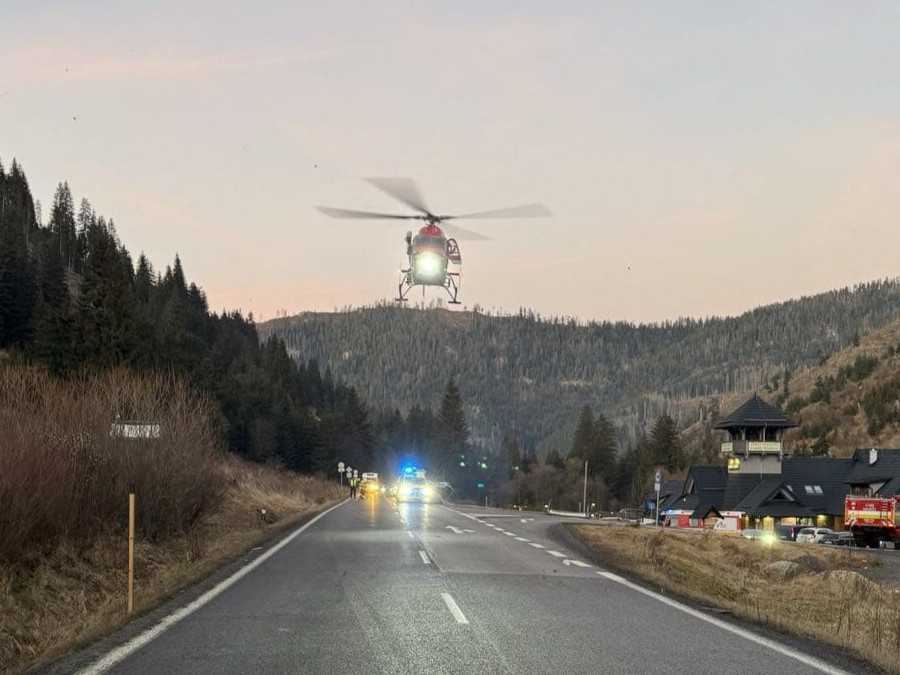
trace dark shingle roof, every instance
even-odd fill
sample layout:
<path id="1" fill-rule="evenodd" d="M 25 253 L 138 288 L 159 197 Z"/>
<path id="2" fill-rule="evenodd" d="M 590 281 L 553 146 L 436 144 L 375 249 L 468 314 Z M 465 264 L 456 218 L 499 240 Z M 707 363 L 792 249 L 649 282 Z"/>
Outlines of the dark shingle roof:
<path id="1" fill-rule="evenodd" d="M 722 509 L 727 511 L 736 510 L 737 505 L 766 478 L 767 474 L 729 474 L 722 502 Z"/>
<path id="2" fill-rule="evenodd" d="M 900 449 L 875 449 L 877 460 L 870 465 L 870 457 L 871 449 L 857 449 L 852 457 L 850 470 L 846 480 L 850 484 L 864 484 L 887 481 L 886 485 L 884 485 L 878 493 L 884 495 L 892 495 L 897 493 L 897 484 L 900 479 Z"/>
<path id="3" fill-rule="evenodd" d="M 667 508 L 679 510 L 695 510 L 707 505 L 716 507 L 721 503 L 727 479 L 727 473 L 724 467 L 709 465 L 695 465 L 690 469 L 687 477 L 684 482 L 684 490 L 693 487 L 691 494 L 684 493 L 676 498 L 669 501 Z"/>
<path id="4" fill-rule="evenodd" d="M 755 514 L 756 510 L 776 493 L 782 484 L 782 478 L 780 475 L 750 476 L 741 476 L 733 475 L 730 479 L 745 478 L 756 478 L 756 482 L 742 495 L 741 499 L 729 505 L 728 510 L 742 511 L 746 513 Z"/>
<path id="5" fill-rule="evenodd" d="M 750 399 L 726 417 L 715 423 L 714 429 L 727 429 L 735 427 L 754 426 L 766 426 L 772 428 L 794 428 L 798 424 L 789 419 L 779 408 L 766 402 L 754 394 Z"/>
<path id="6" fill-rule="evenodd" d="M 798 502 L 816 513 L 839 515 L 844 513 L 844 499 L 848 492 L 847 477 L 851 469 L 852 460 L 826 457 L 788 457 L 783 460 L 781 481 L 790 487 Z M 806 485 L 814 488 L 812 493 L 806 492 Z M 822 494 L 818 494 L 814 486 L 822 487 Z"/>

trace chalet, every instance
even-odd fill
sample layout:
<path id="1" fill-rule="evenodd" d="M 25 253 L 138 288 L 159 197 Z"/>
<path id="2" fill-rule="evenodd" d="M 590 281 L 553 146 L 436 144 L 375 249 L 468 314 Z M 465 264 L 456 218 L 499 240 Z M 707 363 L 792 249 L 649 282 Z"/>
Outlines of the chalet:
<path id="1" fill-rule="evenodd" d="M 750 528 L 771 529 L 777 524 L 817 525 L 841 529 L 843 525 L 843 502 L 851 484 L 850 477 L 857 460 L 826 457 L 794 457 L 790 449 L 784 446 L 782 437 L 785 430 L 797 426 L 781 410 L 755 396 L 716 424 L 715 428 L 727 432 L 729 438 L 720 445 L 725 467 L 701 466 L 691 468 L 681 497 L 674 501 L 668 512 L 668 524 L 679 527 L 714 527 L 734 530 Z M 876 483 L 889 473 L 886 469 L 879 472 L 859 469 L 858 473 L 859 487 L 871 477 Z"/>
<path id="2" fill-rule="evenodd" d="M 685 480 L 682 494 L 670 501 L 665 509 L 661 505 L 660 512 L 664 517 L 667 526 L 686 528 L 687 527 L 703 527 L 710 518 L 720 518 L 718 509 L 722 503 L 728 477 L 724 466 L 696 465 L 691 467 Z"/>

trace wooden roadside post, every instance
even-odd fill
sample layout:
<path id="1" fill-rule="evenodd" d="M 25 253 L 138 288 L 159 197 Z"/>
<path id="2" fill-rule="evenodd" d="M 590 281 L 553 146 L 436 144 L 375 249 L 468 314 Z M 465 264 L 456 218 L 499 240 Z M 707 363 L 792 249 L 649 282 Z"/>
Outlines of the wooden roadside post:
<path id="1" fill-rule="evenodd" d="M 135 524 L 135 495 L 133 486 L 130 486 L 128 502 L 129 502 L 128 527 L 128 571 L 127 594 L 127 614 L 132 615 L 134 607 L 134 546 Z"/>

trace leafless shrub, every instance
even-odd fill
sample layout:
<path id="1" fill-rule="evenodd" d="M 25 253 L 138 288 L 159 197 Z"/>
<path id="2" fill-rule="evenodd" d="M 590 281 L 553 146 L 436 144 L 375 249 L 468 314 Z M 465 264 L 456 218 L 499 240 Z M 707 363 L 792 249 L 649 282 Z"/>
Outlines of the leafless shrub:
<path id="1" fill-rule="evenodd" d="M 218 452 L 209 403 L 173 376 L 140 376 L 121 370 L 64 381 L 51 378 L 44 370 L 30 367 L 0 367 L 0 558 L 15 559 L 25 550 L 50 546 L 62 539 L 86 542 L 105 529 L 125 527 L 127 515 L 127 495 L 131 486 L 137 495 L 137 521 L 141 537 L 155 541 L 187 530 L 222 497 L 223 483 L 221 473 L 213 469 Z M 160 424 L 159 438 L 130 438 L 113 432 L 114 421 L 135 420 Z"/>

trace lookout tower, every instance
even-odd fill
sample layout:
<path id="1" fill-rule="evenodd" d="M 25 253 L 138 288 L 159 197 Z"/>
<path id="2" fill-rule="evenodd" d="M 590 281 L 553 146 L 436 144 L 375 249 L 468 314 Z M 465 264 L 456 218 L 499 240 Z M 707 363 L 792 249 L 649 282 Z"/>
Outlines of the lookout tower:
<path id="1" fill-rule="evenodd" d="M 713 428 L 726 431 L 730 439 L 721 444 L 721 454 L 728 459 L 728 473 L 765 474 L 781 474 L 781 463 L 785 454 L 789 454 L 783 447 L 782 438 L 784 430 L 798 426 L 784 414 L 779 408 L 764 401 L 755 393 L 751 398 L 729 415 L 716 423 Z"/>

